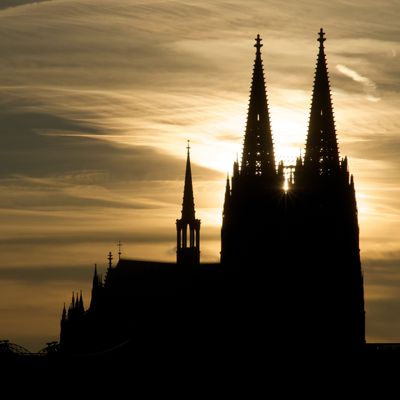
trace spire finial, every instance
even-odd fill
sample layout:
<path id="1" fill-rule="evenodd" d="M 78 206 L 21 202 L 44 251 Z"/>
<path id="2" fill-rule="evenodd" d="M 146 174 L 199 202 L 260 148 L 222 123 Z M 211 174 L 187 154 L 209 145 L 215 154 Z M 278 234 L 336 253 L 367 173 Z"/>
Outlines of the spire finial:
<path id="1" fill-rule="evenodd" d="M 320 46 L 323 46 L 323 42 L 327 39 L 323 36 L 325 36 L 325 31 L 324 33 L 323 28 L 320 28 L 319 34 L 319 38 L 317 39 L 320 43 Z"/>
<path id="2" fill-rule="evenodd" d="M 186 146 L 187 150 L 187 151 L 189 155 L 190 147 L 190 140 L 187 140 L 187 148 Z"/>
<path id="3" fill-rule="evenodd" d="M 107 258 L 109 262 L 109 268 L 113 267 L 112 266 L 112 261 L 113 259 L 112 252 L 110 251 Z"/>
<path id="4" fill-rule="evenodd" d="M 260 53 L 261 47 L 264 45 L 262 44 L 261 43 L 262 40 L 259 34 L 258 33 L 256 39 L 255 37 L 256 44 L 254 46 L 257 50 L 257 54 Z"/>
<path id="5" fill-rule="evenodd" d="M 122 259 L 121 258 L 121 254 L 122 254 L 121 250 L 122 244 L 120 240 L 119 239 L 117 246 L 118 244 L 118 260 Z"/>

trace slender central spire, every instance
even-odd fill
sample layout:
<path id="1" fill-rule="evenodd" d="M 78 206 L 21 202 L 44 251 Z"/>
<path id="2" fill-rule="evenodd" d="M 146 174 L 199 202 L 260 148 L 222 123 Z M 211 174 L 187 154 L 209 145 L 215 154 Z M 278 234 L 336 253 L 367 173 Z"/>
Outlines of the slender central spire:
<path id="1" fill-rule="evenodd" d="M 193 192 L 192 177 L 191 171 L 190 154 L 190 142 L 188 139 L 187 152 L 187 157 L 185 177 L 184 190 L 182 209 L 182 219 L 187 220 L 191 220 L 195 219 L 195 209 Z"/>
<path id="2" fill-rule="evenodd" d="M 182 209 L 182 218 L 176 221 L 177 233 L 177 264 L 196 265 L 200 263 L 200 220 L 195 219 L 195 211 L 190 160 L 190 148 L 188 140 L 187 153 L 187 157 L 185 177 L 184 190 Z"/>
<path id="3" fill-rule="evenodd" d="M 305 160 L 305 164 L 311 166 L 321 175 L 331 175 L 339 166 L 339 153 L 336 134 L 333 112 L 328 71 L 324 48 L 325 34 L 322 28 L 317 39 L 320 43 L 315 76 L 307 140 L 306 145 Z"/>
<path id="4" fill-rule="evenodd" d="M 242 158 L 241 173 L 245 175 L 261 175 L 275 173 L 275 162 L 272 137 L 266 91 L 262 60 L 261 55 L 262 40 L 258 34 L 256 39 L 256 56 L 254 65 L 251 90 L 243 152 Z"/>

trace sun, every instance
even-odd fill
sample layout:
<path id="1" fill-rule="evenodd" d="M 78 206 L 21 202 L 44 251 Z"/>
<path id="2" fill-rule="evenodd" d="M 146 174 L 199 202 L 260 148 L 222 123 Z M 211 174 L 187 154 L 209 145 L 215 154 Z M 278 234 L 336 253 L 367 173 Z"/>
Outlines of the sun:
<path id="1" fill-rule="evenodd" d="M 288 167 L 294 165 L 297 158 L 301 155 L 304 144 L 304 140 L 307 127 L 307 117 L 304 117 L 303 110 L 280 108 L 282 107 L 276 107 L 271 109 L 271 127 L 274 140 L 276 158 L 277 162 L 283 161 L 284 165 Z"/>

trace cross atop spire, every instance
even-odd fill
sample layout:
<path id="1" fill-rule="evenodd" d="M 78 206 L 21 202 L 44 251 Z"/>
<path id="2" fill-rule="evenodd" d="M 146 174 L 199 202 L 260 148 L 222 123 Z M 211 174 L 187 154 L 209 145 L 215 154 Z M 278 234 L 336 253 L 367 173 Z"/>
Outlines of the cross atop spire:
<path id="1" fill-rule="evenodd" d="M 256 44 L 253 46 L 256 47 L 257 51 L 257 53 L 260 53 L 261 47 L 264 45 L 262 44 L 261 43 L 262 40 L 259 34 L 258 33 L 256 39 L 255 37 Z"/>
<path id="2" fill-rule="evenodd" d="M 323 46 L 323 42 L 327 39 L 323 36 L 325 36 L 325 31 L 324 33 L 323 28 L 321 28 L 319 32 L 319 38 L 317 39 L 320 43 L 320 46 Z"/>

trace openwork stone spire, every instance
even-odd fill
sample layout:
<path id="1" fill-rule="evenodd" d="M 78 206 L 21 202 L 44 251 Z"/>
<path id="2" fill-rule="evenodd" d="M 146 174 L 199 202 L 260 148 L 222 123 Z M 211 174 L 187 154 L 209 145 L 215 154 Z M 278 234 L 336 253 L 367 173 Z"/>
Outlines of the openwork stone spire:
<path id="1" fill-rule="evenodd" d="M 331 175 L 339 166 L 339 153 L 336 134 L 333 112 L 328 73 L 326 58 L 324 48 L 325 34 L 321 27 L 318 40 L 320 42 L 317 63 L 313 91 L 308 133 L 306 145 L 305 160 L 305 165 L 309 166 L 321 175 Z"/>
<path id="2" fill-rule="evenodd" d="M 257 35 L 255 47 L 256 47 L 256 56 L 254 64 L 253 74 L 246 129 L 242 159 L 241 174 L 246 175 L 262 175 L 275 173 L 275 162 L 267 99 L 264 75 L 261 54 L 261 47 L 262 47 L 260 35 Z"/>

